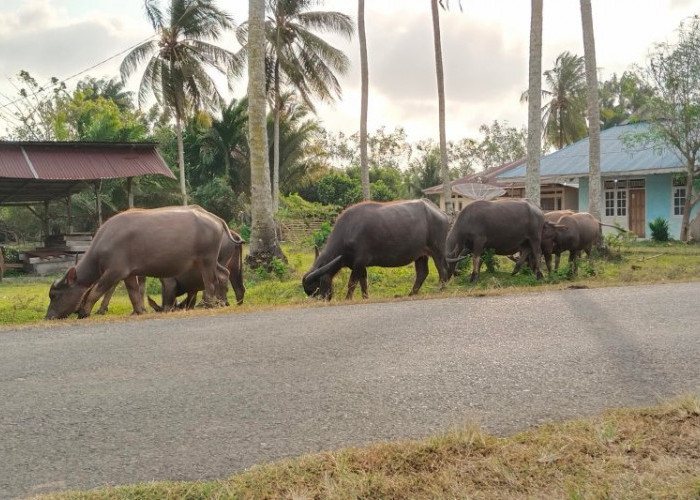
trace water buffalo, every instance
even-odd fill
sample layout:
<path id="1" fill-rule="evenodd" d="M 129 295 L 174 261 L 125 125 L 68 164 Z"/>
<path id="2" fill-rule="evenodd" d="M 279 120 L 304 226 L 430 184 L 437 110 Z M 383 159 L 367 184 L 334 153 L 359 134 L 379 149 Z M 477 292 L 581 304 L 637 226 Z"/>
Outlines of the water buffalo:
<path id="1" fill-rule="evenodd" d="M 593 247 L 599 243 L 601 236 L 601 226 L 609 226 L 625 232 L 625 230 L 616 226 L 603 223 L 593 217 L 590 213 L 586 212 L 558 211 L 549 213 L 545 216 L 556 223 L 555 231 L 542 239 L 542 251 L 548 271 L 551 272 L 551 255 L 555 254 L 555 269 L 559 268 L 561 252 L 569 251 L 569 263 L 572 267 L 572 272 L 576 273 L 576 263 L 581 251 L 585 251 L 589 257 Z"/>
<path id="2" fill-rule="evenodd" d="M 384 203 L 376 202 L 363 202 L 350 206 L 340 214 L 324 248 L 317 256 L 309 272 L 303 276 L 302 285 L 307 295 L 318 295 L 330 301 L 332 295 L 332 279 L 343 266 L 351 269 L 346 299 L 351 298 L 359 281 L 363 299 L 368 297 L 366 268 L 370 266 L 389 267 L 400 267 L 415 262 L 416 276 L 410 295 L 417 293 L 428 274 L 428 257 L 432 257 L 439 274 L 440 283 L 444 283 L 449 278 L 445 254 L 445 240 L 449 226 L 448 217 L 428 200 L 427 199 Z"/>
<path id="3" fill-rule="evenodd" d="M 512 255 L 518 251 L 519 255 L 512 274 L 517 273 L 524 262 L 530 261 L 539 280 L 542 276 L 539 263 L 541 256 L 541 237 L 545 222 L 543 212 L 535 205 L 525 199 L 510 199 L 491 201 L 476 201 L 469 204 L 459 212 L 458 216 L 448 235 L 446 244 L 447 260 L 450 265 L 450 275 L 454 272 L 456 262 L 472 254 L 473 260 L 473 270 L 470 281 L 476 282 L 480 274 L 481 256 L 485 250 L 491 248 L 499 255 Z"/>
<path id="4" fill-rule="evenodd" d="M 198 291 L 205 290 L 201 275 L 197 269 L 193 268 L 178 276 L 160 279 L 162 286 L 162 307 L 149 297 L 148 302 L 156 311 L 168 311 L 177 308 L 190 309 L 194 307 Z M 223 238 L 217 262 L 228 269 L 230 283 L 234 290 L 238 306 L 243 303 L 245 291 L 242 272 L 243 263 L 242 258 L 244 240 L 236 233 L 231 231 L 231 239 Z M 187 298 L 178 305 L 177 297 L 187 293 Z M 223 298 L 226 299 L 227 287 L 224 281 L 223 286 Z M 221 290 L 216 294 L 221 296 Z"/>
<path id="5" fill-rule="evenodd" d="M 144 313 L 143 295 L 138 276 L 170 277 L 177 276 L 194 267 L 199 270 L 205 285 L 204 301 L 209 305 L 214 305 L 218 282 L 228 279 L 228 270 L 217 261 L 222 238 L 231 238 L 228 228 L 223 220 L 197 206 L 183 207 L 168 207 L 146 210 L 129 210 L 116 215 L 103 224 L 97 232 L 85 255 L 76 266 L 70 268 L 63 277 L 53 283 L 49 291 L 50 303 L 46 315 L 47 319 L 65 318 L 74 312 L 81 318 L 88 317 L 96 301 L 120 281 L 125 281 L 135 314 Z"/>

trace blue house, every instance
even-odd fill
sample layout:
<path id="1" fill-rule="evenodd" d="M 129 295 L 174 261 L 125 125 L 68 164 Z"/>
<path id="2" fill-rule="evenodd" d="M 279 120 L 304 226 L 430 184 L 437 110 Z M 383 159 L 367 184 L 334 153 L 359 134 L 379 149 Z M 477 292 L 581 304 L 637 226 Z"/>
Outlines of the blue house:
<path id="1" fill-rule="evenodd" d="M 671 150 L 659 150 L 652 147 L 630 146 L 625 143 L 624 137 L 646 131 L 649 126 L 646 122 L 614 127 L 601 132 L 601 163 L 603 222 L 611 224 L 616 223 L 643 238 L 648 237 L 648 223 L 658 217 L 668 220 L 671 236 L 677 240 L 680 236 L 680 230 L 686 195 L 684 179 L 682 175 L 685 171 L 684 162 Z M 589 142 L 586 138 L 541 158 L 540 174 L 542 183 L 578 183 L 578 207 L 580 211 L 588 211 L 588 198 Z M 497 176 L 499 182 L 524 181 L 526 165 L 524 164 Z M 615 231 L 605 227 L 604 231 Z"/>

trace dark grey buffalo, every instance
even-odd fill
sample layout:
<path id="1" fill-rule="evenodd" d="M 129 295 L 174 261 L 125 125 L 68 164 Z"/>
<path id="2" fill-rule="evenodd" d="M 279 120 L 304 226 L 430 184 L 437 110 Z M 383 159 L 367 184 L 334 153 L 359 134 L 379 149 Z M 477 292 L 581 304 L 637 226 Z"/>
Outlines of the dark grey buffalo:
<path id="1" fill-rule="evenodd" d="M 329 300 L 332 295 L 332 279 L 342 267 L 349 267 L 351 271 L 346 299 L 351 298 L 359 281 L 363 298 L 368 298 L 366 268 L 371 266 L 388 267 L 399 267 L 415 262 L 416 276 L 410 295 L 417 293 L 428 274 L 428 258 L 432 257 L 439 274 L 440 283 L 444 283 L 449 277 L 445 254 L 445 241 L 449 226 L 448 218 L 429 199 L 385 203 L 375 202 L 362 202 L 349 207 L 340 214 L 324 248 L 317 256 L 309 272 L 303 276 L 302 285 L 307 295 L 319 295 Z"/>
<path id="2" fill-rule="evenodd" d="M 217 261 L 222 238 L 231 238 L 228 228 L 223 220 L 197 206 L 184 207 L 169 207 L 147 210 L 130 210 L 116 215 L 103 224 L 97 232 L 87 252 L 77 265 L 69 269 L 64 276 L 53 283 L 49 291 L 50 303 L 46 315 L 47 319 L 64 318 L 77 311 L 80 318 L 89 316 L 96 301 L 120 281 L 125 281 L 135 314 L 145 313 L 141 276 L 168 277 L 177 276 L 193 268 L 197 269 L 205 285 L 204 301 L 210 305 L 214 305 L 218 284 L 228 279 L 228 270 Z"/>
<path id="3" fill-rule="evenodd" d="M 449 270 L 453 273 L 456 262 L 471 255 L 473 259 L 473 271 L 471 277 L 472 282 L 477 281 L 480 273 L 481 256 L 486 249 L 492 249 L 499 255 L 519 254 L 513 273 L 517 273 L 524 263 L 530 261 L 539 280 L 542 276 L 539 263 L 541 258 L 541 238 L 545 222 L 543 212 L 528 200 L 514 199 L 513 200 L 477 201 L 471 203 L 461 210 L 448 236 L 446 246 L 447 260 L 451 265 Z"/>
<path id="4" fill-rule="evenodd" d="M 190 309 L 194 307 L 198 292 L 204 290 L 204 283 L 201 275 L 197 269 L 193 268 L 178 276 L 160 279 L 162 287 L 162 305 L 160 306 L 149 297 L 149 304 L 157 311 L 169 311 L 177 308 Z M 243 303 L 245 291 L 242 270 L 243 265 L 242 258 L 244 241 L 236 232 L 230 231 L 231 238 L 223 238 L 218 258 L 219 263 L 229 270 L 229 280 L 234 291 L 238 305 Z M 227 288 L 226 282 L 218 284 L 224 289 L 217 291 L 217 295 L 226 298 Z M 177 304 L 177 297 L 187 294 L 183 302 Z"/>

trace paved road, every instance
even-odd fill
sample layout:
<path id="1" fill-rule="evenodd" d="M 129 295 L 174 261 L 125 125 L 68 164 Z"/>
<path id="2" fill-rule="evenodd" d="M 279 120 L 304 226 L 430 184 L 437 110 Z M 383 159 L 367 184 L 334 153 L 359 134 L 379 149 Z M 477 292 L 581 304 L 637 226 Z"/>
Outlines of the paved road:
<path id="1" fill-rule="evenodd" d="M 380 304 L 361 304 L 175 320 L 168 319 L 73 325 L 58 322 L 49 329 L 0 330 L 0 498 L 48 491 L 164 479 L 184 480 L 223 477 L 262 461 L 375 441 L 424 436 L 478 418 L 490 432 L 508 433 L 553 420 L 592 414 L 609 407 L 652 404 L 677 394 L 700 394 L 700 283 L 508 295 L 504 297 L 406 301 Z"/>

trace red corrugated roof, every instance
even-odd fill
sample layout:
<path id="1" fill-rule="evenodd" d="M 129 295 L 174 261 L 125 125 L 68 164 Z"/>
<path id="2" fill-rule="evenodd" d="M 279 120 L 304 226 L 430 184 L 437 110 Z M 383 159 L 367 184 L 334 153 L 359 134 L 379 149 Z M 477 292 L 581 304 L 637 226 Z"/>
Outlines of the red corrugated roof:
<path id="1" fill-rule="evenodd" d="M 134 177 L 149 174 L 159 174 L 175 178 L 156 150 L 155 144 L 134 143 L 34 143 L 0 142 L 0 177 L 48 180 L 92 180 Z"/>
<path id="2" fill-rule="evenodd" d="M 107 179 L 135 177 L 150 174 L 156 174 L 174 178 L 173 174 L 163 160 L 153 143 L 94 143 L 72 142 L 14 142 L 0 141 L 0 204 L 11 204 L 44 201 L 62 197 L 84 186 L 86 182 Z"/>

